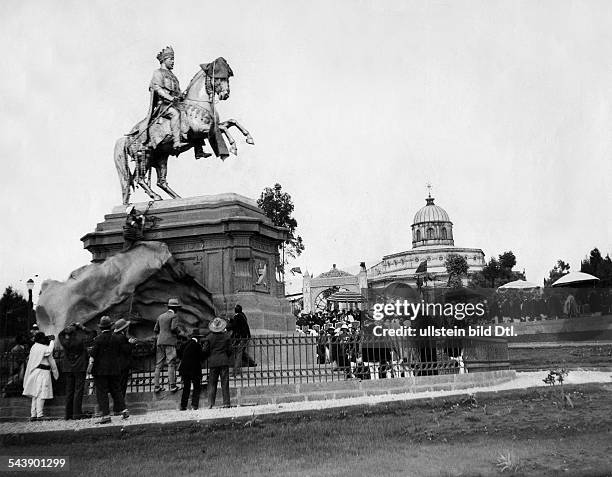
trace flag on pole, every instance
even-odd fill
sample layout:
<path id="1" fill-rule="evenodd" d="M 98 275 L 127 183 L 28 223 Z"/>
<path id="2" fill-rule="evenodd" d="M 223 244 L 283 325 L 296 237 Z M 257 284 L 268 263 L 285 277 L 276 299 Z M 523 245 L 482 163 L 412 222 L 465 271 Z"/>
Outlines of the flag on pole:
<path id="1" fill-rule="evenodd" d="M 427 260 L 422 261 L 417 268 L 415 273 L 419 274 L 420 273 L 426 273 L 427 271 Z"/>

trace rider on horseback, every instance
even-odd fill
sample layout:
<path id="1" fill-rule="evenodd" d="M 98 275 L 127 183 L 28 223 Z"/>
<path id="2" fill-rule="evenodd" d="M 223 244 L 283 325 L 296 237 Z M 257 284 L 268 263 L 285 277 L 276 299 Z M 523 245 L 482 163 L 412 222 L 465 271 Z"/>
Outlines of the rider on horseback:
<path id="1" fill-rule="evenodd" d="M 149 89 L 151 93 L 151 104 L 147 124 L 149 126 L 153 116 L 158 114 L 170 120 L 170 126 L 173 138 L 173 145 L 174 149 L 179 149 L 185 145 L 181 141 L 180 112 L 175 103 L 182 99 L 178 78 L 172 72 L 174 65 L 174 52 L 172 47 L 168 46 L 158 53 L 157 58 L 160 63 L 160 68 L 153 73 Z"/>
<path id="2" fill-rule="evenodd" d="M 114 158 L 121 185 L 123 203 L 128 205 L 132 188 L 140 187 L 154 200 L 162 200 L 160 196 L 151 189 L 151 170 L 155 169 L 157 177 L 157 186 L 173 198 L 181 197 L 167 183 L 167 172 L 168 156 L 173 155 L 177 156 L 193 147 L 196 158 L 211 156 L 202 150 L 207 140 L 215 155 L 223 160 L 231 154 L 237 154 L 235 142 L 228 130 L 231 126 L 236 128 L 245 136 L 247 144 L 254 144 L 253 139 L 247 130 L 234 119 L 220 121 L 215 102 L 227 100 L 230 94 L 229 78 L 234 75 L 226 60 L 220 56 L 211 63 L 201 64 L 199 69 L 190 82 L 185 92 L 181 93 L 178 80 L 171 70 L 174 65 L 174 53 L 171 47 L 166 47 L 156 56 L 160 63 L 160 68 L 154 72 L 150 85 L 151 98 L 147 117 L 139 122 L 123 137 L 115 143 Z M 228 149 L 225 139 L 229 141 L 231 147 Z M 135 162 L 134 168 L 130 167 L 130 162 Z M 181 139 L 187 142 L 181 144 Z"/>

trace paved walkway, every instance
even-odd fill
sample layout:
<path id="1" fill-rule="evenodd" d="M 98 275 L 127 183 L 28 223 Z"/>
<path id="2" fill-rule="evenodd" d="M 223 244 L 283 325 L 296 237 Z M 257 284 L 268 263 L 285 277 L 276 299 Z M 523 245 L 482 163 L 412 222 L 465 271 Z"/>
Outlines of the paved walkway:
<path id="1" fill-rule="evenodd" d="M 149 424 L 176 423 L 188 421 L 201 422 L 242 417 L 260 416 L 270 414 L 336 408 L 357 405 L 372 405 L 380 403 L 396 401 L 408 401 L 426 398 L 432 398 L 483 392 L 488 392 L 546 386 L 542 381 L 547 375 L 547 371 L 517 373 L 517 379 L 497 385 L 452 391 L 442 391 L 370 396 L 320 401 L 308 401 L 273 405 L 245 406 L 226 409 L 219 408 L 183 411 L 159 411 L 133 416 L 126 420 L 114 416 L 112 424 L 96 425 L 97 418 L 75 421 L 54 420 L 35 422 L 0 423 L 0 434 L 43 432 L 66 430 L 77 431 L 90 428 L 127 427 Z M 565 384 L 604 383 L 612 383 L 612 373 L 599 371 L 570 371 Z M 202 396 L 202 404 L 205 405 L 205 396 Z"/>
<path id="2" fill-rule="evenodd" d="M 570 347 L 600 346 L 607 346 L 612 344 L 612 341 L 605 340 L 603 341 L 567 341 L 545 342 L 536 342 L 538 341 L 530 342 L 509 342 L 508 345 L 509 348 L 547 348 Z"/>

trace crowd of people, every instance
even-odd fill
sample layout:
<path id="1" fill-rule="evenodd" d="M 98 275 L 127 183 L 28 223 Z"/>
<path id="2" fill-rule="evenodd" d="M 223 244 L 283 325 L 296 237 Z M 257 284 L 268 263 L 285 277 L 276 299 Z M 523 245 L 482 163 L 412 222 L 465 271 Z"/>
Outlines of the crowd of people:
<path id="1" fill-rule="evenodd" d="M 296 334 L 317 337 L 317 363 L 323 365 L 327 364 L 332 365 L 334 370 L 342 372 L 346 379 L 371 379 L 371 369 L 364 361 L 359 344 L 359 334 L 361 322 L 361 311 L 357 309 L 349 309 L 335 310 L 331 309 L 310 314 L 302 314 L 296 321 Z M 386 370 L 384 363 L 379 368 L 382 377 L 386 377 Z"/>
<path id="2" fill-rule="evenodd" d="M 492 323 L 512 320 L 531 321 L 538 320 L 574 318 L 587 315 L 603 315 L 612 314 L 612 290 L 605 288 L 587 288 L 565 289 L 508 290 L 487 295 L 466 298 L 465 302 L 483 302 L 485 313 L 478 321 L 484 323 Z M 371 317 L 371 312 L 356 309 L 348 310 L 332 310 L 318 311 L 314 313 L 301 313 L 296 320 L 296 333 L 313 336 L 317 336 L 331 324 L 335 327 L 337 333 L 341 325 L 348 325 L 350 334 L 357 334 L 361 328 Z"/>
<path id="3" fill-rule="evenodd" d="M 334 333 L 339 334 L 343 326 L 346 333 L 353 335 L 358 333 L 361 322 L 362 311 L 358 309 L 345 309 L 339 310 L 329 309 L 331 310 L 318 311 L 314 313 L 302 313 L 296 320 L 296 333 L 301 335 L 318 336 L 323 333 L 328 334 L 330 329 L 334 327 Z"/>
<path id="4" fill-rule="evenodd" d="M 501 321 L 505 319 L 517 319 L 527 321 L 553 319 L 575 318 L 579 316 L 587 314 L 591 315 L 608 314 L 612 313 L 612 295 L 609 289 L 593 289 L 583 288 L 581 289 L 560 289 L 540 291 L 507 291 L 495 294 L 491 299 L 487 300 L 487 312 L 491 321 Z"/>
<path id="5" fill-rule="evenodd" d="M 98 408 L 98 425 L 112 422 L 109 395 L 112 399 L 114 415 L 129 419 L 126 396 L 133 360 L 133 352 L 136 339 L 129 335 L 129 321 L 121 318 L 114 322 L 106 315 L 98 320 L 98 331 L 89 329 L 77 321 L 69 325 L 56 336 L 47 335 L 34 326 L 29 340 L 19 337 L 9 353 L 13 357 L 10 374 L 23 385 L 22 394 L 32 399 L 30 421 L 44 419 L 44 401 L 53 398 L 53 380 L 58 380 L 61 372 L 66 389 L 65 420 L 93 417 L 83 412 L 82 406 L 88 374 L 93 377 Z M 195 327 L 184 340 L 180 317 L 181 304 L 177 298 L 168 300 L 168 308 L 156 321 L 154 329 L 156 336 L 156 354 L 154 378 L 154 392 L 159 393 L 165 390 L 161 383 L 161 370 L 167 365 L 170 393 L 179 391 L 176 378 L 177 368 L 183 385 L 183 390 L 180 401 L 180 410 L 186 410 L 191 399 L 191 409 L 198 409 L 203 375 L 202 369 L 206 360 L 208 365 L 208 403 L 210 409 L 215 405 L 218 382 L 221 386 L 224 407 L 230 407 L 229 380 L 230 370 L 233 366 L 233 376 L 241 375 L 243 359 L 251 336 L 247 318 L 240 305 L 236 305 L 234 316 L 229 320 L 217 316 L 210 322 L 206 331 Z M 54 357 L 57 340 L 64 352 L 59 369 Z M 16 358 L 26 356 L 27 360 Z"/>

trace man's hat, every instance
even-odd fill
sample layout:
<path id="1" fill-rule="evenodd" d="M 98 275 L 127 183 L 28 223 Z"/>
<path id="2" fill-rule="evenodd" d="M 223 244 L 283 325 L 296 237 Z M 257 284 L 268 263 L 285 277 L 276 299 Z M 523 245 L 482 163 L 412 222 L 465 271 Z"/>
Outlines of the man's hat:
<path id="1" fill-rule="evenodd" d="M 200 66 L 209 77 L 224 79 L 228 79 L 228 78 L 233 76 L 233 72 L 227 62 L 223 57 L 219 57 L 211 63 L 201 64 Z"/>
<path id="2" fill-rule="evenodd" d="M 222 332 L 226 329 L 227 323 L 224 319 L 219 317 L 215 317 L 209 324 L 209 328 L 211 332 L 217 333 Z"/>
<path id="3" fill-rule="evenodd" d="M 119 332 L 126 328 L 130 325 L 130 321 L 129 321 L 122 318 L 118 320 L 114 323 L 113 329 L 114 327 L 114 332 Z"/>
<path id="4" fill-rule="evenodd" d="M 157 58 L 160 63 L 164 61 L 165 59 L 170 57 L 174 57 L 174 52 L 172 48 L 173 47 L 167 46 L 158 53 Z"/>
<path id="5" fill-rule="evenodd" d="M 112 322 L 109 316 L 103 316 L 100 320 L 98 325 L 100 329 L 110 329 L 112 326 Z"/>
<path id="6" fill-rule="evenodd" d="M 177 298 L 170 298 L 167 305 L 169 307 L 179 308 L 182 306 Z"/>

